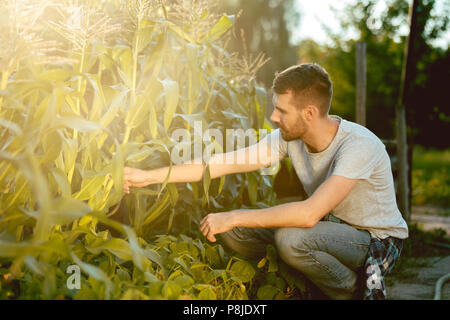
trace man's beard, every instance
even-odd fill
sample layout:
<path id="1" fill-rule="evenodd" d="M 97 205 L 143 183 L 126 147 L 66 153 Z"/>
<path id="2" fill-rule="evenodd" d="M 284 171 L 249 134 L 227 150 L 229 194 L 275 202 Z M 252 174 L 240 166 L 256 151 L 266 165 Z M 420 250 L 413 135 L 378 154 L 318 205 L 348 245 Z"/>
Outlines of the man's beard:
<path id="1" fill-rule="evenodd" d="M 292 134 L 291 132 L 285 131 L 281 128 L 280 127 L 280 131 L 282 135 L 283 140 L 288 141 L 290 141 L 295 140 L 299 138 L 298 136 Z"/>
<path id="2" fill-rule="evenodd" d="M 301 139 L 304 134 L 306 130 L 306 129 L 303 123 L 299 123 L 298 127 L 295 129 L 297 129 L 295 132 L 287 130 L 282 127 L 279 126 L 282 136 L 283 140 L 287 141 L 291 141 Z"/>

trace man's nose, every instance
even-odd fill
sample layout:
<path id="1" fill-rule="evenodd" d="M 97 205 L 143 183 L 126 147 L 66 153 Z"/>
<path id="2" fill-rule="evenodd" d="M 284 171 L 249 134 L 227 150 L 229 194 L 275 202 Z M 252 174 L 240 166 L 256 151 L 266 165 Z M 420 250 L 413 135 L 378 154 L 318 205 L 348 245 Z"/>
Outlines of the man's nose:
<path id="1" fill-rule="evenodd" d="M 274 110 L 271 115 L 270 117 L 270 121 L 271 121 L 276 124 L 278 124 L 279 120 L 279 118 L 275 110 Z"/>

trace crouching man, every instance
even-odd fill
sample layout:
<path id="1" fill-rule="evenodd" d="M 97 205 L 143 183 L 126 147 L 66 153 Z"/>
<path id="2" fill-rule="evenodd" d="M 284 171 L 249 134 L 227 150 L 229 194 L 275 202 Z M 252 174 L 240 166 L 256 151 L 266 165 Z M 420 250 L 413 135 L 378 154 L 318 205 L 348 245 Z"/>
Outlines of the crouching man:
<path id="1" fill-rule="evenodd" d="M 265 248 L 268 243 L 275 244 L 281 257 L 286 263 L 304 274 L 329 297 L 335 299 L 354 299 L 357 286 L 358 272 L 362 270 L 364 277 L 364 299 L 381 299 L 386 297 L 384 277 L 392 268 L 402 249 L 402 240 L 408 237 L 408 228 L 397 206 L 390 160 L 384 145 L 376 135 L 366 128 L 335 115 L 329 115 L 332 96 L 332 83 L 327 72 L 317 64 L 301 64 L 289 68 L 277 74 L 273 82 L 274 109 L 270 119 L 279 127 L 254 145 L 231 152 L 231 159 L 243 155 L 247 162 L 239 164 L 223 164 L 226 153 L 213 155 L 209 162 L 211 179 L 229 174 L 247 172 L 268 167 L 288 156 L 308 196 L 307 200 L 288 203 L 264 209 L 240 210 L 208 214 L 201 222 L 201 232 L 211 241 L 216 241 L 216 236 L 221 237 L 230 248 L 250 258 L 259 259 L 265 255 Z M 130 187 L 140 187 L 155 183 L 162 183 L 168 172 L 168 167 L 146 171 L 127 167 L 124 170 L 124 191 L 128 193 Z M 182 182 L 201 181 L 204 165 L 191 163 L 173 166 L 169 182 Z M 255 152 L 268 155 L 254 163 L 249 163 L 250 155 Z M 322 220 L 329 213 L 339 219 L 340 223 Z M 265 148 L 265 152 L 259 152 L 260 148 Z"/>

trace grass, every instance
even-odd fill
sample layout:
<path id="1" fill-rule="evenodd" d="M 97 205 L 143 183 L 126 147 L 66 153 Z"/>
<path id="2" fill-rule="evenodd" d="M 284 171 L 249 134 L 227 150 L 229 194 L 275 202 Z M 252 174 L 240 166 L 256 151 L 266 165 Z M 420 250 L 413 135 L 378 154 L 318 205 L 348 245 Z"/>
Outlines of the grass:
<path id="1" fill-rule="evenodd" d="M 436 170 L 441 168 L 445 168 L 446 170 L 450 170 L 450 149 L 444 150 L 439 150 L 431 148 L 432 149 L 427 149 L 417 144 L 414 148 L 413 161 L 413 165 L 414 169 Z"/>
<path id="2" fill-rule="evenodd" d="M 445 150 L 427 149 L 420 146 L 415 146 L 413 156 L 412 185 L 412 205 L 423 206 L 423 205 L 440 207 L 445 209 L 450 207 L 450 149 Z M 450 210 L 437 210 L 442 215 L 450 215 Z"/>

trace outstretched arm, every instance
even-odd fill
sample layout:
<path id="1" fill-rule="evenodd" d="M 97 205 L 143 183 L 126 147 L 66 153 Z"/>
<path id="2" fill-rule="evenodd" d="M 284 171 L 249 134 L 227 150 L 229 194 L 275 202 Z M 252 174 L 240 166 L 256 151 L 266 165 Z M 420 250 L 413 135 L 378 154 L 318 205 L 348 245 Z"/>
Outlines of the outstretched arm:
<path id="1" fill-rule="evenodd" d="M 266 138 L 248 147 L 225 153 L 215 154 L 209 159 L 210 175 L 212 179 L 230 174 L 254 171 L 271 165 L 279 161 L 281 156 L 277 155 L 271 155 L 271 147 Z M 129 193 L 129 187 L 144 187 L 151 184 L 156 184 L 163 183 L 169 172 L 169 167 L 164 167 L 151 170 L 144 170 L 128 167 L 124 167 L 123 189 L 125 193 Z M 196 182 L 201 181 L 205 167 L 200 158 L 199 162 L 195 160 L 178 165 L 174 165 L 171 170 L 168 183 L 190 182 Z"/>

